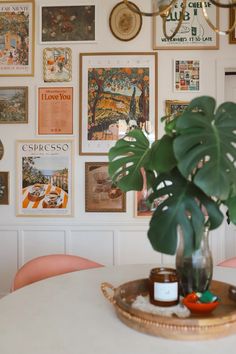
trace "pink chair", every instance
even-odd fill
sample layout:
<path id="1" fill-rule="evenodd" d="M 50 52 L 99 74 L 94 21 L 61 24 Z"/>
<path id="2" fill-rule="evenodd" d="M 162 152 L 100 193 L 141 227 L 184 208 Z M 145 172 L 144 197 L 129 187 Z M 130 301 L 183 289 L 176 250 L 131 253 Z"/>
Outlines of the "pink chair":
<path id="1" fill-rule="evenodd" d="M 236 268 L 236 257 L 234 257 L 229 259 L 228 259 L 219 263 L 219 264 L 216 265 L 226 267 Z"/>
<path id="2" fill-rule="evenodd" d="M 93 268 L 102 267 L 103 265 L 81 257 L 72 255 L 58 254 L 51 255 L 41 256 L 31 260 L 24 264 L 17 272 L 15 276 L 11 290 L 14 291 L 20 288 L 30 284 L 50 277 L 75 271 Z"/>

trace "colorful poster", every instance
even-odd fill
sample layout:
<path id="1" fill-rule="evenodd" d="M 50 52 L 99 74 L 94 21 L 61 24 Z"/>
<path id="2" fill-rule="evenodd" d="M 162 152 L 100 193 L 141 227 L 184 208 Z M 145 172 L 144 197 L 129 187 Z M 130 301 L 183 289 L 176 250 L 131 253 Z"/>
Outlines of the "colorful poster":
<path id="1" fill-rule="evenodd" d="M 39 87 L 38 90 L 38 135 L 54 135 L 73 134 L 73 87 Z"/>
<path id="2" fill-rule="evenodd" d="M 22 2 L 4 2 L 0 1 L 0 76 L 33 76 L 34 62 L 33 64 L 34 46 L 34 1 L 27 0 Z"/>
<path id="3" fill-rule="evenodd" d="M 189 92 L 196 92 L 200 91 L 200 61 L 198 60 L 175 60 L 174 63 L 174 91 Z"/>
<path id="4" fill-rule="evenodd" d="M 34 140 L 32 141 L 19 141 L 17 145 L 18 183 L 18 197 L 17 208 L 19 216 L 70 216 L 72 213 L 72 161 L 73 145 L 72 141 L 55 140 L 51 141 L 44 141 Z"/>

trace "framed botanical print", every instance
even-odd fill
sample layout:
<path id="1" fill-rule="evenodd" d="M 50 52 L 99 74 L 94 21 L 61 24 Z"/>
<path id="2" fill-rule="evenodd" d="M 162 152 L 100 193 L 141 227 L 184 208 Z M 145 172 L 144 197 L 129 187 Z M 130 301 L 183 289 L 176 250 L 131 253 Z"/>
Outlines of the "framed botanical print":
<path id="1" fill-rule="evenodd" d="M 72 75 L 72 52 L 70 48 L 45 48 L 43 51 L 43 76 L 45 82 L 62 82 L 71 81 Z"/>
<path id="2" fill-rule="evenodd" d="M 214 50 L 219 48 L 219 35 L 210 28 L 204 17 L 200 2 L 196 3 L 190 0 L 187 0 L 187 3 L 183 21 L 177 34 L 173 38 L 167 39 L 163 30 L 163 21 L 161 16 L 153 16 L 153 49 L 161 50 L 161 49 L 190 50 L 199 50 L 210 49 Z M 168 36 L 172 35 L 179 22 L 180 17 L 183 5 L 183 0 L 178 0 L 175 4 L 167 18 L 166 25 L 166 32 Z M 219 28 L 219 9 L 210 2 L 204 2 L 209 20 Z M 158 9 L 154 5 L 154 10 Z"/>
<path id="3" fill-rule="evenodd" d="M 38 87 L 38 135 L 60 135 L 73 134 L 73 87 Z"/>
<path id="4" fill-rule="evenodd" d="M 234 24 L 236 16 L 236 10 L 235 8 L 231 8 L 229 11 L 229 21 L 230 27 Z M 229 33 L 229 43 L 232 44 L 236 44 L 236 30 L 234 27 L 234 30 Z"/>
<path id="5" fill-rule="evenodd" d="M 113 185 L 108 172 L 108 162 L 86 162 L 85 165 L 85 212 L 126 212 L 126 194 L 114 185 Z"/>
<path id="6" fill-rule="evenodd" d="M 26 140 L 17 142 L 17 216 L 71 216 L 73 209 L 73 188 L 72 184 L 73 180 L 73 142 L 70 140 Z"/>
<path id="7" fill-rule="evenodd" d="M 16 86 L 9 86 L 1 87 L 0 85 L 0 124 L 13 124 L 28 123 L 28 87 Z"/>
<path id="8" fill-rule="evenodd" d="M 145 130 L 151 141 L 153 141 L 157 132 L 157 53 L 130 53 L 80 53 L 80 113 L 79 146 L 81 155 L 106 155 L 115 142 L 134 127 L 139 127 Z"/>
<path id="9" fill-rule="evenodd" d="M 8 205 L 9 203 L 9 172 L 4 172 L 0 171 L 0 205 Z"/>
<path id="10" fill-rule="evenodd" d="M 200 60 L 174 60 L 174 91 L 179 92 L 196 92 L 200 91 Z"/>
<path id="11" fill-rule="evenodd" d="M 34 76 L 34 0 L 26 0 L 24 1 L 0 1 L 0 76 Z"/>
<path id="12" fill-rule="evenodd" d="M 43 5 L 40 9 L 40 42 L 44 44 L 57 43 L 77 43 L 94 42 L 96 39 L 96 8 L 94 3 L 86 1 L 79 5 L 75 2 L 68 5 L 59 2 L 56 6 L 52 5 Z"/>

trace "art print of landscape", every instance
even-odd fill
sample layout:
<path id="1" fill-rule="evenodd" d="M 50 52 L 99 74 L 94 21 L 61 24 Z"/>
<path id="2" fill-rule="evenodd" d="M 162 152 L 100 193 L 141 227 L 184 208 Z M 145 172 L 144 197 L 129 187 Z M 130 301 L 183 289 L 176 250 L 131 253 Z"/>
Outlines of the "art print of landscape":
<path id="1" fill-rule="evenodd" d="M 28 110 L 27 106 L 28 104 L 27 100 L 28 90 L 26 87 L 17 88 L 5 87 L 0 88 L 0 123 L 27 123 L 28 119 L 28 114 L 27 110 Z"/>
<path id="2" fill-rule="evenodd" d="M 143 129 L 148 129 L 149 117 L 149 84 L 150 80 L 148 67 L 128 67 L 120 68 L 115 67 L 111 68 L 88 68 L 88 133 L 87 140 L 117 140 L 131 129 L 135 127 L 139 127 Z"/>

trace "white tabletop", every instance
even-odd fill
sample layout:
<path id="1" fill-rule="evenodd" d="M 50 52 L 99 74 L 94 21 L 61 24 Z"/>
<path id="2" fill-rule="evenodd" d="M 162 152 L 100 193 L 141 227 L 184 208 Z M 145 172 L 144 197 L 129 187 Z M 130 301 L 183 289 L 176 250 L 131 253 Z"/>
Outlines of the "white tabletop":
<path id="1" fill-rule="evenodd" d="M 178 341 L 161 338 L 141 333 L 126 326 L 117 318 L 114 308 L 103 295 L 100 289 L 101 282 L 109 282 L 116 287 L 127 281 L 148 277 L 150 269 L 155 265 L 134 265 L 130 266 L 108 267 L 71 273 L 35 283 L 19 290 L 5 297 L 0 300 L 0 354 L 7 354 L 146 354 L 190 354 L 220 354 L 224 353 L 235 354 L 236 346 L 236 334 L 219 339 L 195 342 L 191 341 Z M 214 279 L 219 280 L 236 285 L 236 269 L 217 267 L 214 271 Z"/>

